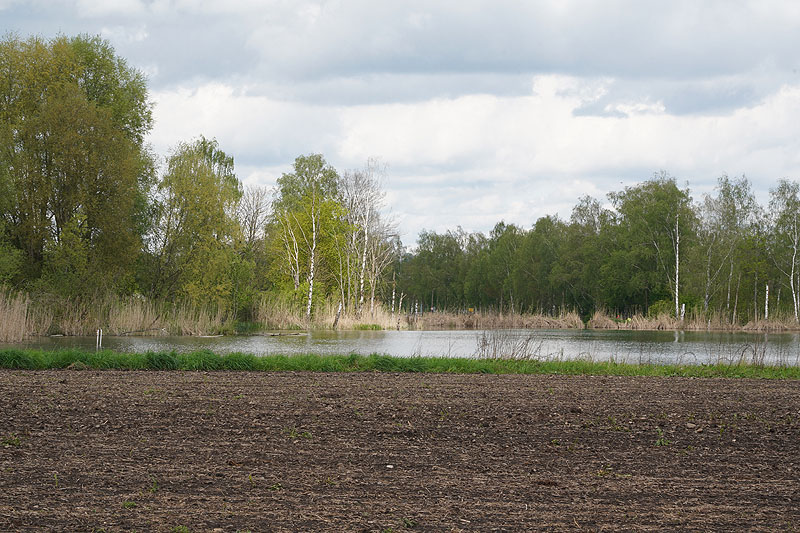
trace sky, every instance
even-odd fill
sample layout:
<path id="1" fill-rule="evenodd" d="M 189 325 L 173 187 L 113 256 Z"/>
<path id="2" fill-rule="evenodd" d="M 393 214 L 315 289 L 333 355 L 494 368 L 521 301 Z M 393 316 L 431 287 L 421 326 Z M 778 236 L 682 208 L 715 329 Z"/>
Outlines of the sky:
<path id="1" fill-rule="evenodd" d="M 603 1 L 407 0 L 298 1 L 287 0 L 0 0 L 0 31 L 24 37 L 87 34 L 105 37 L 120 55 L 147 76 L 156 123 L 148 139 L 156 153 L 165 158 L 176 145 L 202 135 L 217 139 L 222 149 L 235 158 L 237 174 L 244 184 L 271 187 L 300 154 L 321 153 L 339 172 L 363 168 L 371 157 L 383 163 L 386 215 L 395 221 L 404 244 L 412 246 L 421 230 L 441 232 L 459 227 L 487 233 L 500 220 L 528 228 L 546 214 L 568 219 L 580 196 L 590 195 L 604 201 L 607 193 L 632 186 L 663 170 L 691 189 L 695 201 L 713 192 L 718 177 L 747 175 L 763 204 L 779 178 L 800 179 L 800 2 L 756 0 L 607 0 Z"/>

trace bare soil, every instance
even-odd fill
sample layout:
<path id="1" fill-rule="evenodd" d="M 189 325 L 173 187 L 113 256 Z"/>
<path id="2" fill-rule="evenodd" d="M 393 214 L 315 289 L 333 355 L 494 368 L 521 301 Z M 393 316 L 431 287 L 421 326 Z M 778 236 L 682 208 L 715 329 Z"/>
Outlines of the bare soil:
<path id="1" fill-rule="evenodd" d="M 800 531 L 800 381 L 784 381 L 621 377 L 476 375 L 106 371 L 5 371 L 0 371 L 0 531 L 55 530 L 84 531 L 442 531 L 615 530 Z"/>

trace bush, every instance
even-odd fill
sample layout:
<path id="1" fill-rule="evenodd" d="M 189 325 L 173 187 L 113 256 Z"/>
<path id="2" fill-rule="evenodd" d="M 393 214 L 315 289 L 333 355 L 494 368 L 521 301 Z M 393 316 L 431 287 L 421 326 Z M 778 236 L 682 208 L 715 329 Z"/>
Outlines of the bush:
<path id="1" fill-rule="evenodd" d="M 670 317 L 674 317 L 674 302 L 669 300 L 660 300 L 655 302 L 649 307 L 648 312 L 648 317 L 652 318 L 656 318 L 662 315 L 666 315 Z"/>

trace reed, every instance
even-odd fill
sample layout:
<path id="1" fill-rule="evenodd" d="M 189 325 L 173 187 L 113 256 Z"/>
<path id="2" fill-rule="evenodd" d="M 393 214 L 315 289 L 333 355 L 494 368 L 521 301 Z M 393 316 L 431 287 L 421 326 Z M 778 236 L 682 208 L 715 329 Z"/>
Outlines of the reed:
<path id="1" fill-rule="evenodd" d="M 0 342 L 21 342 L 27 335 L 27 318 L 30 301 L 27 295 L 20 293 L 16 293 L 3 289 L 0 292 Z"/>
<path id="2" fill-rule="evenodd" d="M 591 329 L 620 329 L 624 324 L 612 319 L 605 310 L 596 310 L 591 319 L 587 322 L 587 327 Z"/>
<path id="3" fill-rule="evenodd" d="M 294 329 L 305 329 L 308 325 L 305 321 L 302 310 L 298 304 L 292 301 L 290 297 L 277 294 L 266 294 L 260 299 L 255 313 L 255 321 L 261 324 L 267 329 L 289 330 Z"/>
<path id="4" fill-rule="evenodd" d="M 766 320 L 750 321 L 741 328 L 747 331 L 760 332 L 772 332 L 791 331 L 800 329 L 800 325 L 790 316 L 780 316 Z"/>
<path id="5" fill-rule="evenodd" d="M 111 298 L 107 305 L 107 314 L 106 327 L 109 335 L 127 335 L 132 334 L 144 336 L 151 336 L 162 335 L 170 331 L 170 326 L 164 312 L 163 307 L 140 296 L 133 296 L 126 298 Z"/>
<path id="6" fill-rule="evenodd" d="M 683 322 L 667 314 L 660 314 L 655 317 L 645 317 L 639 314 L 624 320 L 613 320 L 605 310 L 597 310 L 588 323 L 588 327 L 594 329 L 664 330 L 709 331 L 741 331 L 764 332 L 798 331 L 800 327 L 790 315 L 776 316 L 766 320 L 751 321 L 743 325 L 730 321 L 728 315 L 716 312 L 704 314 L 700 313 L 690 313 Z"/>
<path id="7" fill-rule="evenodd" d="M 417 317 L 408 314 L 407 322 L 411 328 L 428 330 L 451 329 L 482 329 L 486 330 L 495 329 L 583 329 L 584 325 L 579 315 L 574 312 L 562 313 L 558 316 L 549 316 L 541 314 L 526 313 L 522 314 L 490 312 L 464 313 L 432 312 Z"/>
<path id="8" fill-rule="evenodd" d="M 227 311 L 219 307 L 202 307 L 184 303 L 173 308 L 170 314 L 170 329 L 173 334 L 199 336 L 234 332 L 234 328 Z"/>
<path id="9" fill-rule="evenodd" d="M 196 306 L 185 302 L 176 304 L 152 301 L 140 296 L 125 297 L 109 296 L 92 301 L 59 299 L 50 295 L 39 295 L 34 298 L 26 294 L 0 290 L 0 342 L 20 342 L 29 337 L 56 334 L 75 336 L 94 335 L 97 329 L 103 329 L 106 335 L 209 335 L 234 332 L 233 322 L 224 308 Z"/>
<path id="10" fill-rule="evenodd" d="M 353 311 L 341 313 L 338 322 L 336 320 L 336 314 L 339 308 L 338 302 L 330 301 L 318 309 L 314 319 L 315 324 L 319 327 L 326 328 L 332 328 L 335 321 L 338 329 L 348 330 L 363 329 L 396 329 L 398 326 L 398 318 L 396 314 L 393 314 L 380 304 L 376 304 L 374 308 L 370 310 L 368 305 L 359 313 Z"/>

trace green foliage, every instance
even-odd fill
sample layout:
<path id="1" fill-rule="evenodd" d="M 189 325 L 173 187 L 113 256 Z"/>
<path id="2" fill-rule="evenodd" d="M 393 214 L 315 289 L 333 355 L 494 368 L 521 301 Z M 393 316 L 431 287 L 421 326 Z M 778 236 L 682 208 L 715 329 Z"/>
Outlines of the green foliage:
<path id="1" fill-rule="evenodd" d="M 7 83 L 0 84 L 0 194 L 0 212 L 10 244 L 18 251 L 14 256 L 23 260 L 22 271 L 29 281 L 36 279 L 43 270 L 50 272 L 81 269 L 85 263 L 89 270 L 83 289 L 108 288 L 129 275 L 140 246 L 140 235 L 134 222 L 143 207 L 141 200 L 152 169 L 152 159 L 143 146 L 143 138 L 152 125 L 151 111 L 143 76 L 114 55 L 113 47 L 101 39 L 82 36 L 71 39 L 60 37 L 47 41 L 36 37 L 23 41 L 11 36 L 0 42 L 0 73 Z M 57 276 L 43 283 L 56 291 L 63 288 L 64 281 Z M 71 259 L 63 248 L 75 245 L 75 238 L 80 240 L 80 250 Z"/>
<path id="2" fill-rule="evenodd" d="M 7 284 L 18 278 L 21 272 L 24 259 L 22 251 L 14 247 L 9 243 L 0 241 L 0 286 Z"/>
<path id="3" fill-rule="evenodd" d="M 395 357 L 377 354 L 365 356 L 355 354 L 345 355 L 271 355 L 257 357 L 251 354 L 238 353 L 219 355 L 209 352 L 177 353 L 173 352 L 121 353 L 108 351 L 88 352 L 76 350 L 50 351 L 28 350 L 0 350 L 0 368 L 19 369 L 50 369 L 67 368 L 77 360 L 94 369 L 161 370 L 203 370 L 361 372 L 380 371 L 391 372 L 438 373 L 537 374 L 648 376 L 666 376 L 712 378 L 800 379 L 800 367 L 788 366 L 770 366 L 759 364 L 673 365 L 619 363 L 612 361 L 564 360 L 545 361 L 502 359 L 480 359 L 437 357 Z"/>
<path id="4" fill-rule="evenodd" d="M 145 354 L 146 367 L 149 369 L 158 370 L 175 370 L 180 368 L 180 363 L 174 353 L 156 352 L 149 352 Z"/>
<path id="5" fill-rule="evenodd" d="M 15 350 L 0 350 L 0 367 L 4 368 L 25 369 L 35 369 L 37 366 L 36 360 L 29 352 L 21 350 Z"/>
<path id="6" fill-rule="evenodd" d="M 659 447 L 664 446 L 669 446 L 672 444 L 670 440 L 667 439 L 662 429 L 660 428 L 656 428 L 657 434 L 658 436 L 655 442 L 655 446 Z"/>
<path id="7" fill-rule="evenodd" d="M 333 284 L 334 272 L 339 264 L 337 255 L 342 253 L 344 222 L 344 210 L 338 198 L 338 173 L 318 154 L 296 157 L 293 173 L 284 173 L 278 180 L 278 188 L 272 206 L 271 231 L 271 249 L 273 260 L 273 280 L 276 286 L 282 287 L 284 292 L 291 294 L 296 302 L 303 303 L 309 319 L 315 303 L 334 293 L 336 288 Z"/>
<path id="8" fill-rule="evenodd" d="M 585 321 L 598 309 L 626 318 L 636 314 L 676 313 L 682 303 L 697 320 L 739 324 L 764 317 L 766 285 L 770 286 L 769 316 L 800 318 L 800 184 L 783 178 L 771 192 L 768 210 L 759 206 L 747 178 L 719 177 L 716 190 L 694 204 L 689 191 L 664 171 L 608 196 L 610 207 L 591 197 L 580 198 L 568 221 L 549 215 L 520 226 L 499 222 L 489 234 L 469 233 L 459 228 L 442 233 L 423 231 L 413 252 L 405 253 L 393 227 L 381 218 L 380 165 L 371 160 L 363 170 L 341 174 L 318 153 L 296 157 L 291 171 L 280 176 L 271 203 L 265 188 L 250 188 L 245 196 L 234 169 L 234 158 L 205 136 L 178 145 L 167 157 L 163 174 L 156 176 L 156 158 L 143 143 L 154 122 L 145 76 L 118 56 L 108 42 L 96 36 L 21 39 L 11 34 L 0 40 L 0 253 L 0 285 L 31 291 L 33 301 L 56 302 L 55 308 L 75 307 L 85 319 L 108 294 L 144 294 L 168 307 L 179 301 L 217 311 L 221 320 L 307 325 L 320 307 L 343 305 L 344 312 L 361 318 L 368 302 L 377 298 L 387 307 L 393 294 L 403 297 L 404 310 L 493 310 L 501 313 L 578 311 Z M 284 302 L 279 313 L 261 313 L 264 300 Z M 387 283 L 389 269 L 396 275 L 396 285 Z"/>
<path id="9" fill-rule="evenodd" d="M 221 368 L 228 370 L 250 371 L 258 369 L 258 360 L 253 354 L 232 353 L 222 357 L 222 363 Z"/>
<path id="10" fill-rule="evenodd" d="M 648 317 L 655 318 L 662 315 L 674 316 L 674 303 L 669 300 L 659 300 L 651 305 L 648 310 Z"/>
<path id="11" fill-rule="evenodd" d="M 241 186 L 234 172 L 233 158 L 221 151 L 217 142 L 201 137 L 190 144 L 180 144 L 168 159 L 168 169 L 159 184 L 156 205 L 156 224 L 149 239 L 150 257 L 145 281 L 150 287 L 151 297 L 172 299 L 178 296 L 186 298 L 193 304 L 212 304 L 222 307 L 229 305 L 235 281 L 242 281 L 232 276 L 235 257 L 233 245 L 239 232 L 234 215 L 241 194 Z"/>

